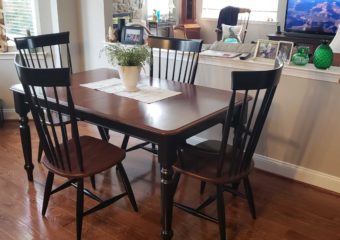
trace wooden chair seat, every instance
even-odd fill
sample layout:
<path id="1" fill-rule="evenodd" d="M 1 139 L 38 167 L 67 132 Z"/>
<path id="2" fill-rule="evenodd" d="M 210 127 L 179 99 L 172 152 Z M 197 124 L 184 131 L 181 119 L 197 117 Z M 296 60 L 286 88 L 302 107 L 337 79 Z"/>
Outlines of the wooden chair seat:
<path id="1" fill-rule="evenodd" d="M 194 146 L 186 144 L 179 149 L 180 153 L 182 162 L 181 164 L 179 160 L 173 167 L 176 172 L 182 173 L 190 176 L 205 182 L 209 182 L 215 184 L 226 184 L 231 183 L 240 179 L 246 176 L 250 173 L 254 166 L 253 159 L 251 164 L 246 168 L 241 171 L 236 175 L 230 175 L 229 173 L 231 165 L 232 157 L 232 151 L 233 147 L 230 145 L 228 145 L 226 150 L 225 161 L 221 173 L 221 177 L 216 177 L 216 167 L 218 163 L 219 159 L 219 153 L 221 142 L 216 140 L 209 140 Z"/>
<path id="2" fill-rule="evenodd" d="M 83 156 L 83 171 L 80 170 L 78 162 L 77 155 L 74 142 L 72 139 L 68 141 L 68 145 L 70 157 L 70 163 L 72 171 L 69 171 L 65 165 L 65 170 L 62 170 L 55 165 L 51 164 L 45 155 L 42 159 L 42 163 L 52 172 L 61 176 L 69 178 L 81 178 L 91 176 L 101 172 L 114 166 L 125 158 L 125 151 L 109 143 L 93 137 L 89 136 L 80 136 L 79 138 Z M 60 147 L 62 153 L 65 153 L 62 145 Z M 66 159 L 65 154 L 63 154 L 63 158 Z"/>

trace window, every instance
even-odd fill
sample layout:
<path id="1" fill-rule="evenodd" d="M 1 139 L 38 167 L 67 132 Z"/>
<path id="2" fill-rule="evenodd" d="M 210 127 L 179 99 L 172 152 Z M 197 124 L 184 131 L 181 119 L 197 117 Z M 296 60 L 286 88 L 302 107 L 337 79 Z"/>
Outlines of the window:
<path id="1" fill-rule="evenodd" d="M 202 0 L 202 18 L 218 18 L 221 9 L 227 6 L 233 6 L 243 8 L 247 8 L 251 9 L 250 20 L 255 21 L 277 21 L 277 16 L 278 6 L 279 0 L 258 0 L 256 1 L 252 0 Z"/>
<path id="2" fill-rule="evenodd" d="M 28 29 L 33 36 L 37 33 L 36 28 L 36 20 L 35 15 L 34 0 L 3 0 L 4 13 L 6 30 L 7 35 L 11 38 L 22 36 L 27 36 L 27 31 Z"/>
<path id="3" fill-rule="evenodd" d="M 153 14 L 153 10 L 160 11 L 160 14 L 164 17 L 168 16 L 169 12 L 169 7 L 168 2 L 170 1 L 166 1 L 162 0 L 163 1 L 157 0 L 147 0 L 147 13 L 148 17 L 151 17 Z"/>

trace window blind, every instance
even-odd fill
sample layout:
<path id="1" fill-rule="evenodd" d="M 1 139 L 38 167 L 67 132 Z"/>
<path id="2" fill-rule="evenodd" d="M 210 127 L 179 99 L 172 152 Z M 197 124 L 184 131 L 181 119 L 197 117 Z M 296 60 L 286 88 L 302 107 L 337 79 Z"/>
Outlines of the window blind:
<path id="1" fill-rule="evenodd" d="M 34 18 L 34 0 L 3 0 L 4 13 L 6 30 L 7 35 L 18 36 L 25 36 L 27 33 L 28 29 L 32 35 L 36 34 L 36 30 Z"/>
<path id="2" fill-rule="evenodd" d="M 220 10 L 227 6 L 231 6 L 243 8 L 247 8 L 251 9 L 250 20 L 257 21 L 277 21 L 277 17 L 278 5 L 279 0 L 255 0 L 257 1 L 251 0 L 203 0 L 202 5 L 202 18 L 218 18 Z"/>

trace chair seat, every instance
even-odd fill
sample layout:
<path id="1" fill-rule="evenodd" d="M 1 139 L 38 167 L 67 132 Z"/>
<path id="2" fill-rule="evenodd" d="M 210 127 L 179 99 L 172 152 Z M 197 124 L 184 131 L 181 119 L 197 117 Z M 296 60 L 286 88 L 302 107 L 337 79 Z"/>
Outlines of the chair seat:
<path id="1" fill-rule="evenodd" d="M 180 151 L 182 162 L 178 161 L 175 163 L 173 167 L 175 171 L 189 175 L 205 182 L 209 182 L 217 184 L 223 183 L 224 184 L 230 183 L 238 180 L 248 175 L 251 170 L 252 170 L 254 165 L 253 159 L 249 167 L 240 172 L 236 175 L 229 174 L 230 167 L 231 155 L 232 146 L 228 145 L 227 148 L 225 158 L 225 162 L 223 166 L 221 177 L 216 177 L 216 165 L 218 161 L 219 157 L 219 153 L 220 147 L 221 142 L 216 140 L 208 140 L 194 146 L 186 144 L 180 148 Z"/>
<path id="2" fill-rule="evenodd" d="M 50 171 L 54 173 L 65 177 L 72 178 L 80 178 L 94 175 L 112 167 L 123 160 L 125 157 L 125 151 L 111 144 L 106 142 L 99 139 L 88 136 L 80 136 L 80 143 L 82 151 L 83 159 L 83 165 L 84 171 L 81 171 L 77 162 L 76 149 L 73 140 L 69 140 L 68 145 L 69 150 L 70 154 L 70 162 L 72 171 L 69 171 L 65 165 L 65 171 L 52 165 L 44 155 L 42 162 Z M 60 144 L 61 148 L 61 151 L 64 152 L 63 148 Z M 65 154 L 62 158 L 66 159 Z"/>

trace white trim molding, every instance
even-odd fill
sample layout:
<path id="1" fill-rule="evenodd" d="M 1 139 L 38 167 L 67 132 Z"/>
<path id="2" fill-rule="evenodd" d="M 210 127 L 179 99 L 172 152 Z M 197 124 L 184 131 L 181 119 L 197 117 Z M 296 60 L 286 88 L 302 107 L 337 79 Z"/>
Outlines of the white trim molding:
<path id="1" fill-rule="evenodd" d="M 17 120 L 19 119 L 19 115 L 15 112 L 15 109 L 3 109 L 4 117 L 5 120 Z"/>
<path id="2" fill-rule="evenodd" d="M 291 179 L 308 184 L 324 189 L 338 193 L 340 193 L 340 178 L 332 175 L 300 166 L 258 154 L 254 154 L 253 158 L 255 163 L 255 167 L 262 170 Z M 205 139 L 195 136 L 187 141 L 192 144 L 197 144 L 205 140 Z"/>
<path id="3" fill-rule="evenodd" d="M 269 172 L 295 180 L 335 192 L 340 193 L 340 178 L 332 175 L 300 166 L 275 159 L 257 154 L 254 154 L 255 168 L 263 170 Z"/>

